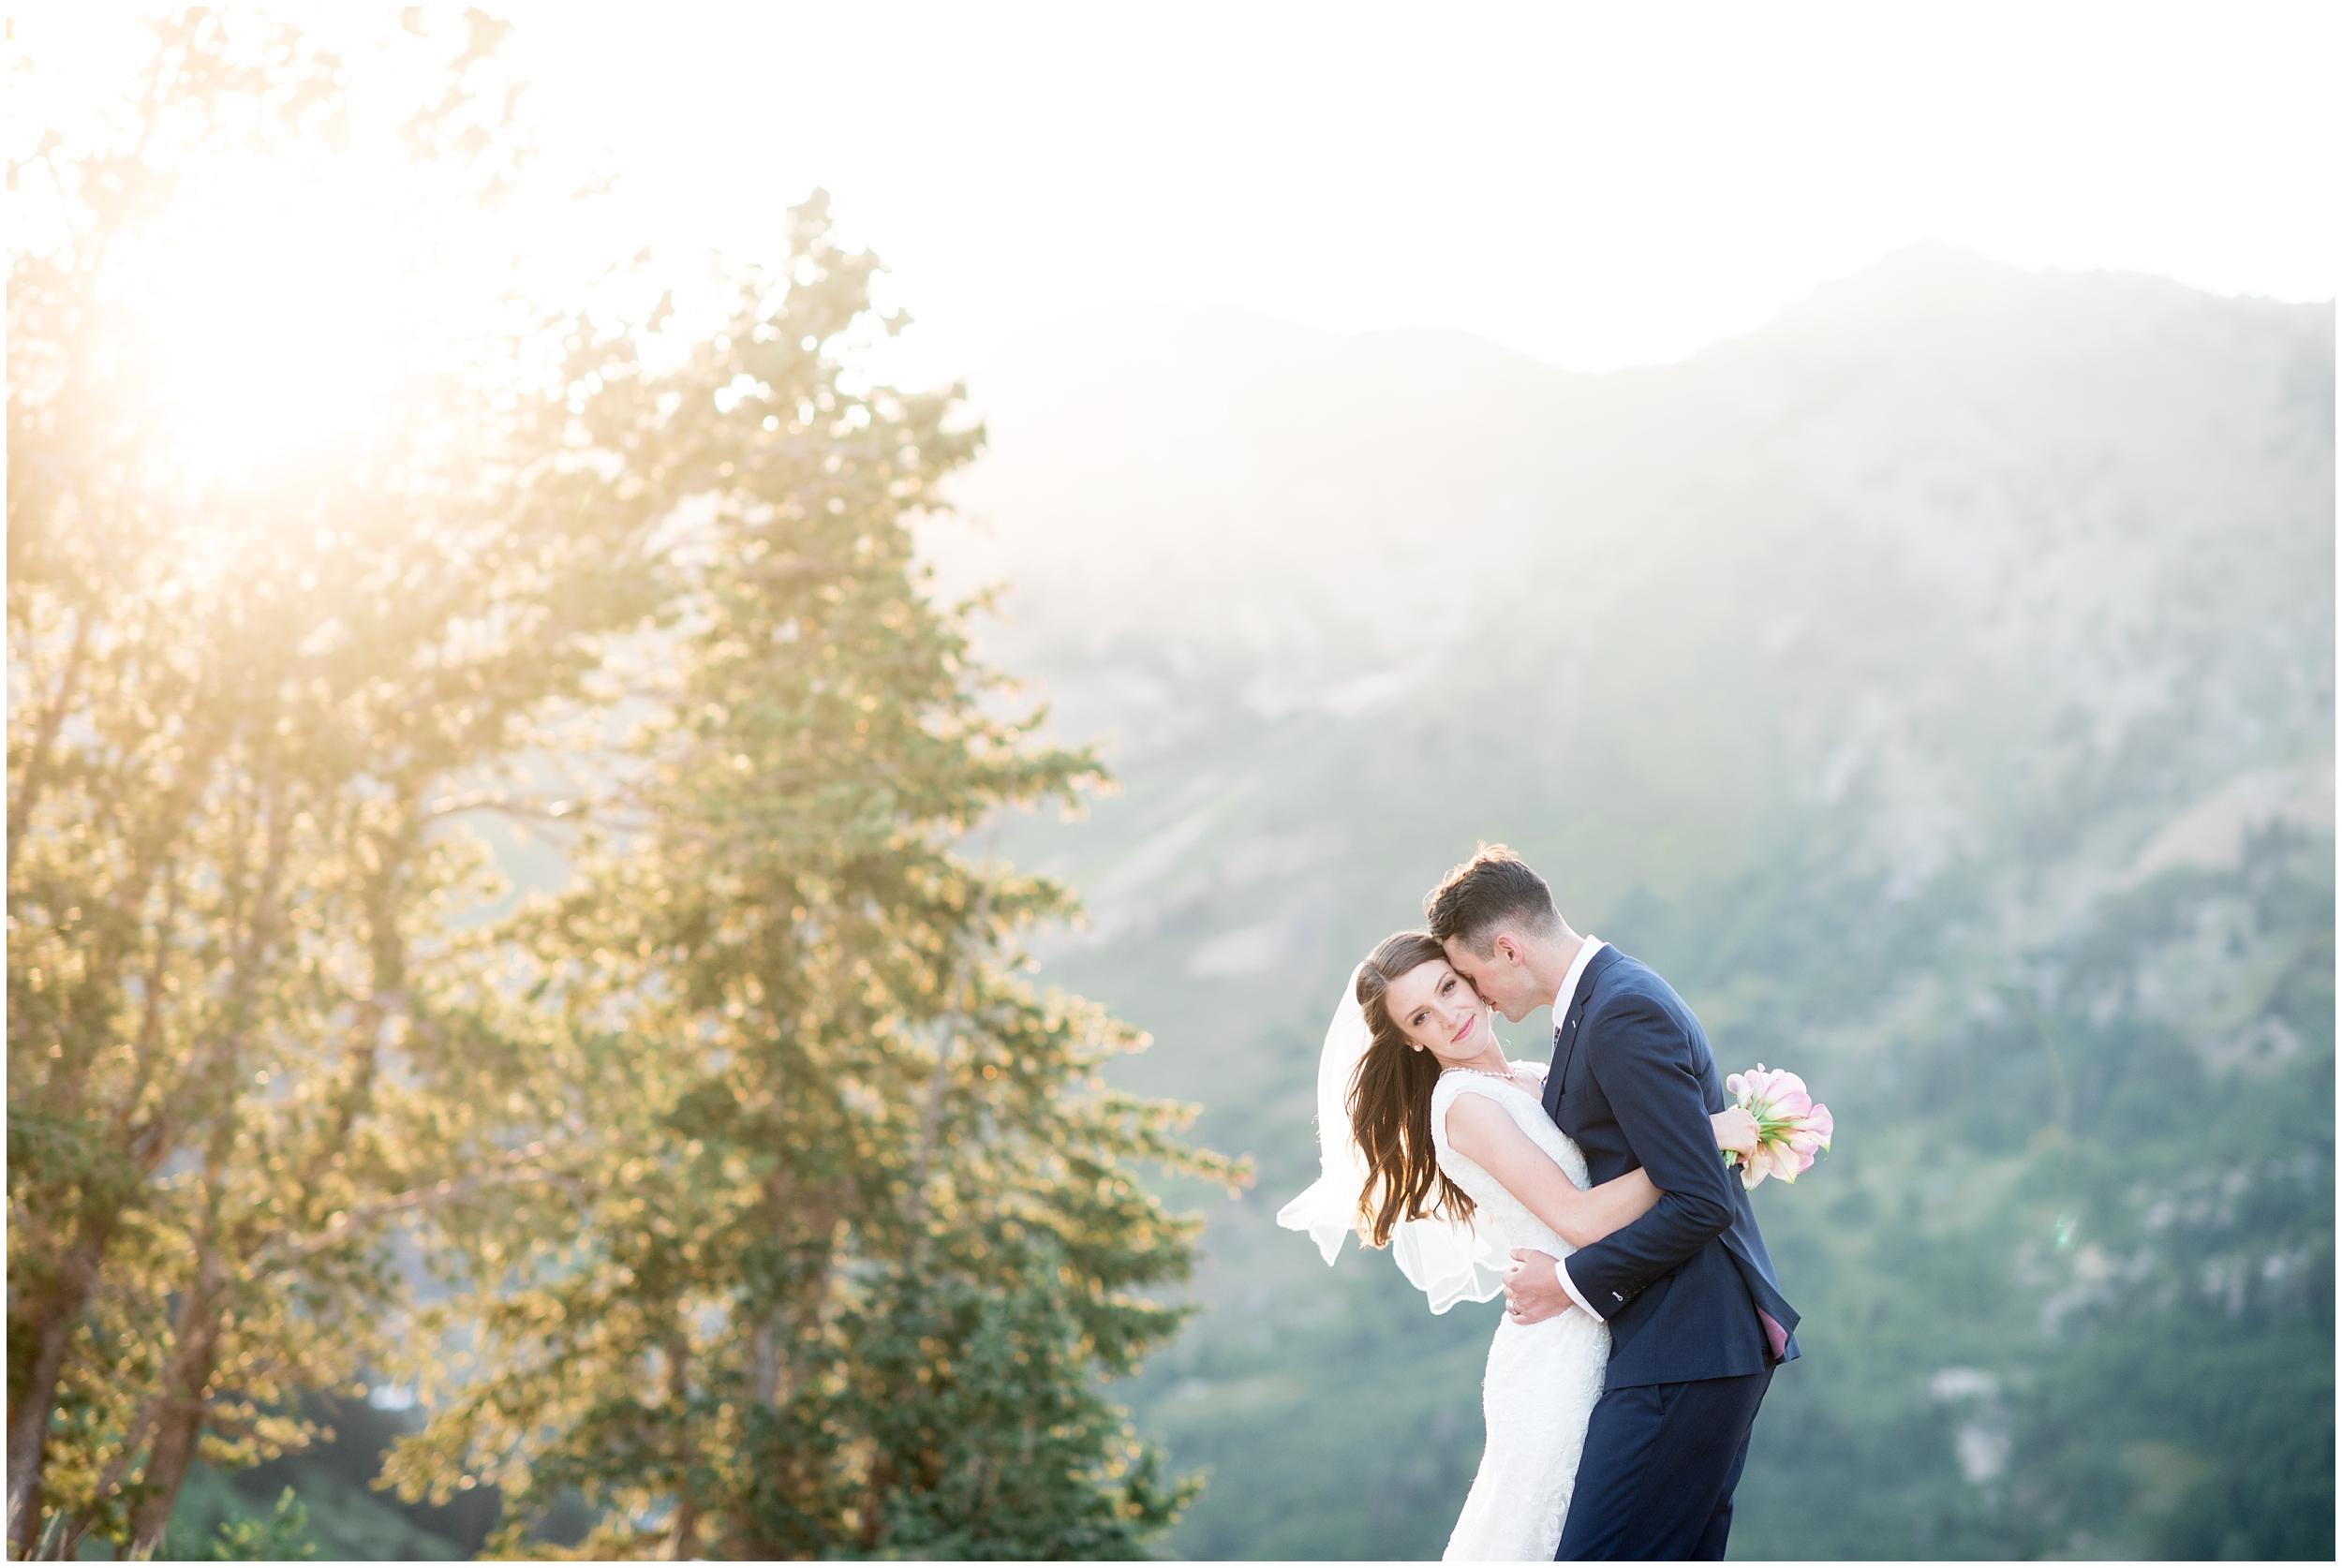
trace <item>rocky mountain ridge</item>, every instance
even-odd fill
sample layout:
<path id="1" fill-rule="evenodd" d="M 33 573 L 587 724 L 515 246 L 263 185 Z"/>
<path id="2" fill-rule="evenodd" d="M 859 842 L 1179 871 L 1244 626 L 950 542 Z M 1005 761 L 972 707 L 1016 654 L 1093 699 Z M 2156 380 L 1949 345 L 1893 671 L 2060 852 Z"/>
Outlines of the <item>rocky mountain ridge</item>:
<path id="1" fill-rule="evenodd" d="M 1364 774 L 1404 773 L 1446 725 L 1473 735 L 1473 766 L 1443 780 L 1438 812 L 1571 855 L 1570 820 L 1704 821 L 1691 862 L 1731 865 L 1759 820 L 1870 800 L 1862 853 L 1903 892 L 2022 827 L 2028 799 L 2095 790 L 2094 862 L 2123 865 L 2168 818 L 2248 771 L 2298 764 L 2331 747 L 2331 308 L 2213 299 L 2151 278 L 2027 274 L 1926 246 L 1820 292 L 1763 331 L 1664 369 L 1575 377 L 1449 333 L 1330 337 L 1232 313 L 1134 309 L 1088 317 L 1033 339 L 973 388 L 993 441 L 961 495 L 986 529 L 941 528 L 935 550 L 947 588 L 990 576 L 1009 584 L 1007 622 L 986 632 L 985 651 L 1053 702 L 1060 735 L 1109 738 L 1152 830 L 1121 848 L 1196 839 L 1193 811 L 1151 821 L 1208 775 L 1178 760 L 1275 751 L 1310 728 L 1350 747 L 1382 730 Z M 1149 860 L 1106 867 L 1070 843 L 1061 852 L 1107 927 Z M 1350 832 L 1356 810 L 1286 797 L 1268 809 L 1319 845 Z M 1594 910 L 1653 870 L 1595 858 L 1578 899 Z M 1238 877 L 1249 832 L 1216 846 Z"/>

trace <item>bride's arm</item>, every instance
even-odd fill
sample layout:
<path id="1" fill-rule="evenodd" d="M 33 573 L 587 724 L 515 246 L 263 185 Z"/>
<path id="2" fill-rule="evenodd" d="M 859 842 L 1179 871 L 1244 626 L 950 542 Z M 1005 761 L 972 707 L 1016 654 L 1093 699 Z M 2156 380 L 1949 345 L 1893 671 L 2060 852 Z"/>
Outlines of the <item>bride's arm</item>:
<path id="1" fill-rule="evenodd" d="M 1634 1221 L 1657 1202 L 1659 1191 L 1640 1168 L 1587 1191 L 1580 1191 L 1549 1155 L 1522 1132 L 1508 1112 L 1484 1094 L 1459 1094 L 1446 1114 L 1449 1145 L 1486 1170 L 1544 1223 L 1576 1247 L 1586 1247 Z M 1743 1137 L 1753 1146 L 1754 1121 L 1735 1106 L 1712 1117 L 1721 1147 L 1736 1147 Z"/>
<path id="2" fill-rule="evenodd" d="M 1639 1169 L 1589 1191 L 1579 1191 L 1559 1165 L 1522 1131 L 1505 1108 L 1481 1093 L 1460 1094 L 1445 1114 L 1450 1146 L 1480 1165 L 1543 1222 L 1575 1247 L 1583 1247 L 1630 1223 L 1655 1204 L 1660 1192 Z"/>

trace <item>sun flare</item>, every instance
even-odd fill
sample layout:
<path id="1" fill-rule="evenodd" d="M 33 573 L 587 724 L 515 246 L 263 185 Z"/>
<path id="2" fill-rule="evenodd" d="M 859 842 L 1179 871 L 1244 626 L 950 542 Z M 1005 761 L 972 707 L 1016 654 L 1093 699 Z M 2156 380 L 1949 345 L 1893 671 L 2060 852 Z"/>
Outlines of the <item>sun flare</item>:
<path id="1" fill-rule="evenodd" d="M 396 263 L 379 215 L 369 217 L 358 181 L 293 200 L 270 185 L 266 170 L 256 166 L 227 191 L 201 222 L 178 234 L 157 259 L 146 316 L 156 352 L 156 387 L 181 456 L 198 472 L 242 475 L 274 457 L 359 428 L 400 368 Z"/>

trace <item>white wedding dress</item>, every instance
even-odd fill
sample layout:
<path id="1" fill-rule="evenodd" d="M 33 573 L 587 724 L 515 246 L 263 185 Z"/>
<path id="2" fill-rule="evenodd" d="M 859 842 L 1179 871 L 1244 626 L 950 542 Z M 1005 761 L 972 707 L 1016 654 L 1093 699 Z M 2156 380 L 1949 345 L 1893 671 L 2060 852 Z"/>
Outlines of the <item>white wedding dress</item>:
<path id="1" fill-rule="evenodd" d="M 1486 1446 L 1477 1473 L 1444 1555 L 1447 1561 L 1552 1561 L 1567 1514 L 1592 1410 L 1602 1393 L 1609 1351 L 1609 1328 L 1581 1309 L 1572 1309 L 1527 1327 L 1505 1316 L 1494 1333 L 1483 1382 Z M 1517 1084 L 1471 1071 L 1450 1071 L 1438 1079 L 1432 1094 L 1431 1128 L 1439 1166 L 1476 1204 L 1471 1229 L 1503 1259 L 1515 1248 L 1533 1248 L 1560 1258 L 1575 1250 L 1482 1168 L 1449 1146 L 1446 1114 L 1460 1094 L 1477 1093 L 1495 1101 L 1581 1191 L 1590 1186 L 1585 1161 L 1575 1144 L 1548 1118 L 1536 1097 Z"/>
<path id="2" fill-rule="evenodd" d="M 1593 1407 L 1603 1391 L 1609 1349 L 1608 1328 L 1580 1309 L 1532 1325 L 1502 1321 L 1491 1346 L 1483 1385 L 1487 1440 L 1481 1465 L 1445 1552 L 1448 1560 L 1550 1561 L 1559 1543 Z M 1474 1072 L 1451 1071 L 1435 1082 L 1430 1122 L 1439 1166 L 1477 1206 L 1468 1222 L 1435 1216 L 1401 1222 L 1390 1235 L 1390 1257 L 1436 1314 L 1462 1301 L 1487 1302 L 1502 1294 L 1503 1274 L 1513 1248 L 1534 1248 L 1559 1258 L 1573 1250 L 1482 1168 L 1449 1147 L 1445 1114 L 1460 1093 L 1480 1093 L 1495 1101 L 1581 1191 L 1590 1185 L 1581 1152 L 1547 1118 L 1535 1095 L 1511 1082 Z M 1322 1175 L 1278 1213 L 1279 1226 L 1308 1234 L 1329 1266 L 1353 1235 L 1363 1247 L 1371 1222 L 1360 1206 L 1367 1171 L 1347 1114 L 1347 1094 L 1371 1037 L 1355 996 L 1360 969 L 1354 969 L 1329 1023 L 1319 1062 L 1317 1122 Z"/>

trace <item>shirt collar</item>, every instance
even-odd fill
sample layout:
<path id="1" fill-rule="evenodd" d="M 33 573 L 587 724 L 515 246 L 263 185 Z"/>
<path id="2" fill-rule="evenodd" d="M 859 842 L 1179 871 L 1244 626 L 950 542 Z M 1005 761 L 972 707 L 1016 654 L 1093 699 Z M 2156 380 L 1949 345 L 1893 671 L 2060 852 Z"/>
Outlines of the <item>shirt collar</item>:
<path id="1" fill-rule="evenodd" d="M 1600 950 L 1609 944 L 1589 934 L 1583 940 L 1552 1003 L 1557 1028 L 1564 1018 L 1570 1002 L 1588 965 Z"/>

